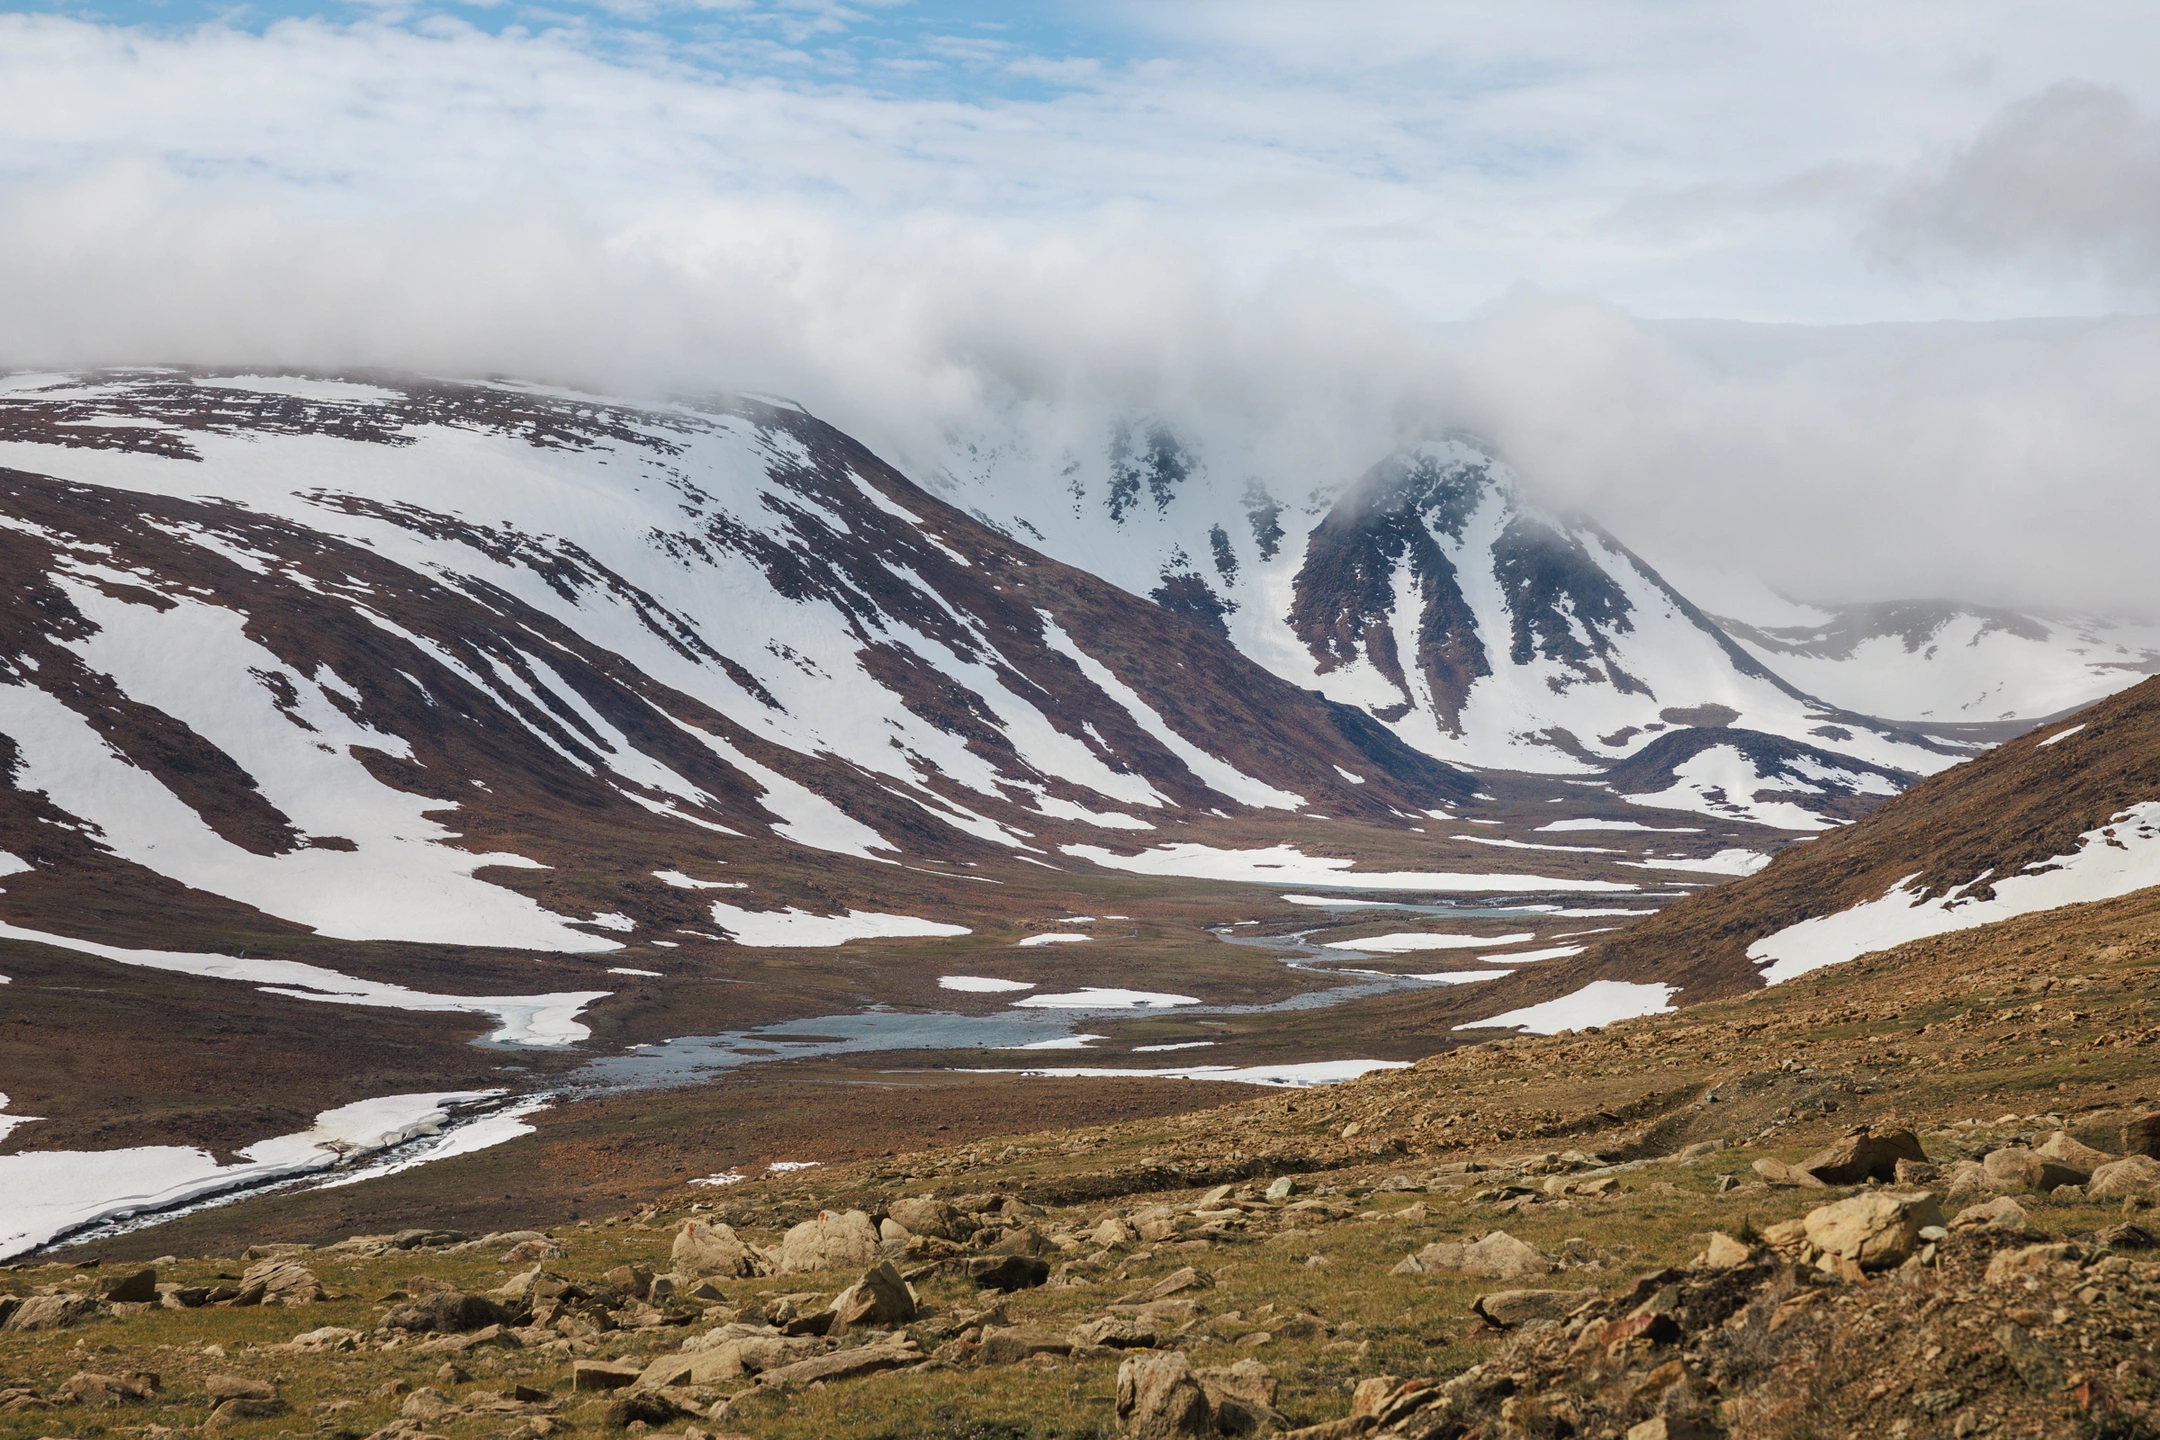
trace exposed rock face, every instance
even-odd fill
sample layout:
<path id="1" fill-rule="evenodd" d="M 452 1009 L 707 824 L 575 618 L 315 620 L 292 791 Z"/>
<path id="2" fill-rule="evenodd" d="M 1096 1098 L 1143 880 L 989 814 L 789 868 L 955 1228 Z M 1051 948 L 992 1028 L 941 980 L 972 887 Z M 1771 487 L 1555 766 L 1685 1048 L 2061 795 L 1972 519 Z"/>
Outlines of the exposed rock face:
<path id="1" fill-rule="evenodd" d="M 1929 1163 L 1918 1139 L 1909 1129 L 1869 1127 L 1855 1130 L 1799 1164 L 1799 1168 L 1828 1185 L 1858 1184 L 1870 1178 L 1886 1181 L 1895 1180 L 1897 1162 Z"/>
<path id="2" fill-rule="evenodd" d="M 1117 1380 L 1116 1412 L 1122 1440 L 1207 1440 L 1214 1428 L 1206 1395 L 1181 1351 L 1160 1355 L 1136 1356 L 1121 1363 Z"/>
<path id="3" fill-rule="evenodd" d="M 693 1278 L 707 1276 L 742 1277 L 760 1273 L 760 1261 L 755 1251 L 741 1241 L 729 1225 L 692 1219 L 685 1222 L 677 1232 L 671 1251 L 671 1265 L 676 1273 Z"/>
<path id="4" fill-rule="evenodd" d="M 880 1259 L 880 1235 L 865 1212 L 849 1211 L 842 1214 L 821 1213 L 817 1218 L 803 1222 L 788 1230 L 780 1243 L 776 1269 L 780 1274 L 816 1272 L 874 1266 Z"/>

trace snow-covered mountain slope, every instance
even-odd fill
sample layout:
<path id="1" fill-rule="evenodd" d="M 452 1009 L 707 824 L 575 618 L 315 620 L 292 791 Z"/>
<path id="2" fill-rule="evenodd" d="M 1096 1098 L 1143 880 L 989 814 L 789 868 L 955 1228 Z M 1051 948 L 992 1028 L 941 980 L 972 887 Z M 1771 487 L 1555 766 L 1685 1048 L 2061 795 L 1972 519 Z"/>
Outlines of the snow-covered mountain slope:
<path id="1" fill-rule="evenodd" d="M 927 496 L 840 433 L 791 407 L 754 403 L 641 409 L 531 388 L 376 377 L 324 379 L 148 372 L 12 377 L 0 398 L 0 772 L 0 845 L 45 872 L 120 867 L 329 936 L 577 951 L 684 926 L 713 929 L 711 886 L 741 909 L 882 914 L 896 886 L 955 883 L 985 857 L 1057 858 L 1057 848 L 1248 809 L 1387 819 L 1467 799 L 1473 784 L 1363 715 L 1288 684 L 1156 605 L 1045 558 Z M 726 869 L 795 857 L 750 896 Z"/>
<path id="2" fill-rule="evenodd" d="M 2053 616 L 1951 601 L 1928 600 L 1828 607 L 1786 604 L 1758 607 L 1755 620 L 1718 615 L 1718 624 L 1751 655 L 1804 689 L 1862 713 L 1915 723 L 1954 724 L 2037 720 L 2084 706 L 2160 670 L 2160 627 L 2090 616 Z"/>
<path id="3" fill-rule="evenodd" d="M 1526 500 L 1511 470 L 1473 439 L 1454 434 L 1393 454 L 1347 484 L 1329 477 L 1306 495 L 1284 495 L 1215 474 L 1163 424 L 1124 427 L 1100 449 L 1048 457 L 979 449 L 950 456 L 937 482 L 951 499 L 1047 550 L 1211 627 L 1280 676 L 1368 712 L 1408 743 L 1439 758 L 1474 765 L 1582 775 L 1637 754 L 1675 727 L 1733 726 L 1832 751 L 1869 770 L 1927 775 L 1973 752 L 1969 746 L 1928 739 L 1822 701 L 1744 648 L 1624 544 L 1590 520 L 1548 514 Z"/>

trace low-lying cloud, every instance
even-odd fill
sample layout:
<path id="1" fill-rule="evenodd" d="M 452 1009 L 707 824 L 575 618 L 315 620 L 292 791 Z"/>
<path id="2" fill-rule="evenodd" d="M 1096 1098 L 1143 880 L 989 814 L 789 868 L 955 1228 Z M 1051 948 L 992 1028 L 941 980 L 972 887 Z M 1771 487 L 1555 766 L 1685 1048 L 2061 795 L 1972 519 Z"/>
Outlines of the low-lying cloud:
<path id="1" fill-rule="evenodd" d="M 1455 319 L 1320 247 L 1266 237 L 1238 246 L 1220 192 L 1184 208 L 1120 193 L 1111 182 L 1137 131 L 1081 128 L 1046 140 L 1067 163 L 1055 201 L 1029 188 L 1027 158 L 1048 115 L 722 85 L 666 67 L 635 73 L 553 39 L 290 25 L 261 38 L 220 32 L 153 43 L 66 21 L 0 21 L 17 80 L 45 60 L 42 87 L 0 98 L 11 169 L 0 175 L 0 365 L 23 367 L 166 361 L 517 376 L 645 397 L 686 390 L 784 393 L 918 470 L 973 438 L 1043 456 L 1100 441 L 1120 414 L 1164 417 L 1217 469 L 1295 495 L 1354 476 L 1400 442 L 1452 425 L 1483 433 L 1556 503 L 1585 508 L 1660 565 L 1750 571 L 1796 594 L 1832 600 L 1948 594 L 1987 601 L 2143 610 L 2160 505 L 2149 471 L 2160 440 L 2149 384 L 2160 363 L 2160 324 L 2144 319 L 1839 327 L 1644 321 L 1611 304 L 1520 286 Z M 1892 184 L 1876 232 L 1912 255 L 1988 264 L 2086 248 L 2129 276 L 2151 244 L 2151 218 L 2134 203 L 2085 203 L 2080 224 L 2015 230 L 2035 136 L 2114 136 L 2105 174 L 2135 177 L 2151 126 L 2100 96 L 2049 92 L 2001 118 L 1946 165 Z M 1153 190 L 1209 165 L 1205 147 L 1144 160 Z M 214 72 L 233 113 L 188 106 L 189 89 Z M 1315 187 L 1322 167 L 1302 159 L 1285 173 Z"/>

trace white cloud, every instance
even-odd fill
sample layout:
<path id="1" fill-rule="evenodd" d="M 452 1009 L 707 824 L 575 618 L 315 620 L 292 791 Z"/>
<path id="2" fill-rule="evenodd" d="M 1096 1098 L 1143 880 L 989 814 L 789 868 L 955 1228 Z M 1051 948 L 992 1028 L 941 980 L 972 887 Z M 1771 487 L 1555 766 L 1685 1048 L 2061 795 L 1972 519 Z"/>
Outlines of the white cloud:
<path id="1" fill-rule="evenodd" d="M 1909 180 L 1883 202 L 1872 239 L 1887 256 L 1918 266 L 1945 259 L 2028 264 L 2047 270 L 2093 271 L 2141 290 L 2160 278 L 2160 125 L 2119 88 L 2065 81 L 2009 107 L 1948 161 Z"/>

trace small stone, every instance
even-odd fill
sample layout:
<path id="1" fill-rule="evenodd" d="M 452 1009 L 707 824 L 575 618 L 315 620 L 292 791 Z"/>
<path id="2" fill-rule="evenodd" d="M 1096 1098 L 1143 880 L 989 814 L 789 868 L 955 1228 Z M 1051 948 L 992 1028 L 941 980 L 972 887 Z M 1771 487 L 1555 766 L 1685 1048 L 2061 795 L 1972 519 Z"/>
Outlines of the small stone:
<path id="1" fill-rule="evenodd" d="M 1295 1179 L 1290 1176 L 1282 1176 L 1271 1182 L 1264 1193 L 1264 1198 L 1271 1202 L 1286 1200 L 1295 1193 L 1298 1187 Z"/>

